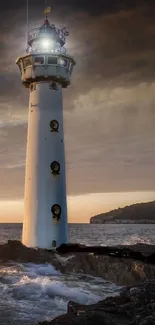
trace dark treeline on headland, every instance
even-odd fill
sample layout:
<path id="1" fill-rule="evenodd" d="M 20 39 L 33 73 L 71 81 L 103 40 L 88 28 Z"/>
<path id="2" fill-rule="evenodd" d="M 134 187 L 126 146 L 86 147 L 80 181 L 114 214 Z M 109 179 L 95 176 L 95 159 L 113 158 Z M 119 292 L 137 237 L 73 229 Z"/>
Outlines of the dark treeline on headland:
<path id="1" fill-rule="evenodd" d="M 151 202 L 143 203 L 139 203 L 109 211 L 109 212 L 99 214 L 94 216 L 90 218 L 90 223 L 101 223 L 99 224 L 106 223 L 155 223 L 155 201 Z"/>

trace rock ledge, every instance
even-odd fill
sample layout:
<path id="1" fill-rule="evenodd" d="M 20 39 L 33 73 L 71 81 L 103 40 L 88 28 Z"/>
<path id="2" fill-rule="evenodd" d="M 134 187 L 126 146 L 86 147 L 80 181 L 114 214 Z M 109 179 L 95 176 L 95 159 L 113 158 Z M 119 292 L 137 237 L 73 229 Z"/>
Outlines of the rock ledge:
<path id="1" fill-rule="evenodd" d="M 101 301 L 94 305 L 86 306 L 81 305 L 71 302 L 68 303 L 68 309 L 66 314 L 56 318 L 50 322 L 43 322 L 38 324 L 43 325 L 104 325 L 155 325 L 155 281 L 152 282 L 145 282 L 144 284 L 140 284 L 134 287 L 128 287 L 122 290 L 120 296 L 107 298 L 105 300 Z"/>
<path id="2" fill-rule="evenodd" d="M 5 263 L 9 261 L 14 261 L 22 263 L 30 263 L 42 264 L 47 263 L 51 264 L 59 271 L 63 273 L 78 273 L 91 275 L 97 277 L 101 277 L 107 280 L 115 283 L 119 285 L 134 285 L 142 281 L 153 279 L 155 279 L 155 246 L 151 245 L 145 245 L 139 244 L 132 246 L 104 247 L 89 247 L 76 244 L 61 245 L 55 252 L 41 249 L 28 248 L 17 241 L 10 241 L 6 244 L 0 245 L 0 259 L 1 263 Z"/>

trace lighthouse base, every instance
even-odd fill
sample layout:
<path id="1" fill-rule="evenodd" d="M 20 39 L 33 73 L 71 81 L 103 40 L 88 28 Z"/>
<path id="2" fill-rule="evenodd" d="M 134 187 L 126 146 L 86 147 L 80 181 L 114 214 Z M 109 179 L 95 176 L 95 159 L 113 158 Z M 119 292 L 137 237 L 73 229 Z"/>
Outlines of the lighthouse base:
<path id="1" fill-rule="evenodd" d="M 56 233 L 52 232 L 52 228 L 51 230 L 51 234 L 53 235 L 49 235 L 49 232 L 43 232 L 42 235 L 39 231 L 39 235 L 37 234 L 34 235 L 31 230 L 30 232 L 29 232 L 29 236 L 25 236 L 28 234 L 26 231 L 25 233 L 25 224 L 23 228 L 22 244 L 30 248 L 35 248 L 51 250 L 55 250 L 59 247 L 64 244 L 68 244 L 68 229 L 66 224 L 66 231 L 65 228 L 63 233 L 62 234 L 59 230 L 59 226 L 58 229 L 58 231 Z"/>

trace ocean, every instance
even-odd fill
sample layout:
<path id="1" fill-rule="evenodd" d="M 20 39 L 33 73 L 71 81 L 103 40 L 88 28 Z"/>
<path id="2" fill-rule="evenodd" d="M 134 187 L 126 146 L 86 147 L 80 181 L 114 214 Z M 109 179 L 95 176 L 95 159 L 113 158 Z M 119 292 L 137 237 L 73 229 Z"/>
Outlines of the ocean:
<path id="1" fill-rule="evenodd" d="M 118 294 L 120 288 L 114 284 L 103 279 L 81 274 L 69 274 L 65 275 L 55 270 L 53 266 L 47 264 L 41 265 L 14 263 L 9 263 L 4 265 L 0 265 L 0 325 L 13 325 L 18 324 L 22 325 L 35 324 L 40 321 L 49 320 L 57 316 L 66 312 L 68 300 L 71 300 L 83 304 L 91 304 L 105 298 L 105 297 Z M 106 245 L 129 244 L 134 244 L 138 242 L 150 244 L 155 244 L 155 225 L 142 225 L 138 224 L 134 225 L 119 225 L 109 224 L 105 225 L 85 224 L 69 224 L 69 234 L 70 242 L 76 242 L 88 245 Z M 21 240 L 22 224 L 0 224 L 0 243 L 5 243 L 8 239 L 15 240 Z"/>

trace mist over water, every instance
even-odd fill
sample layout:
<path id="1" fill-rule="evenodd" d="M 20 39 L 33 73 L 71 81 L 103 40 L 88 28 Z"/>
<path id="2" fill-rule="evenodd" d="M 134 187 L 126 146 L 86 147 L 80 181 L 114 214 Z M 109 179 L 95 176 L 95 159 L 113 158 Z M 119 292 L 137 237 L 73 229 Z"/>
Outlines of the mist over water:
<path id="1" fill-rule="evenodd" d="M 56 270 L 53 266 L 48 264 L 42 265 L 14 263 L 0 264 L 0 325 L 14 325 L 18 323 L 22 325 L 33 324 L 45 320 L 49 320 L 57 316 L 66 312 L 68 300 L 71 300 L 83 304 L 92 304 L 110 295 L 117 295 L 121 288 L 103 279 L 81 274 L 62 274 Z M 137 242 L 155 244 L 155 225 L 109 225 L 69 224 L 69 230 L 70 242 L 79 242 L 88 245 L 106 245 L 129 244 L 134 244 Z M 0 242 L 3 243 L 10 239 L 16 239 L 20 240 L 21 234 L 22 226 L 18 224 L 0 224 Z"/>

